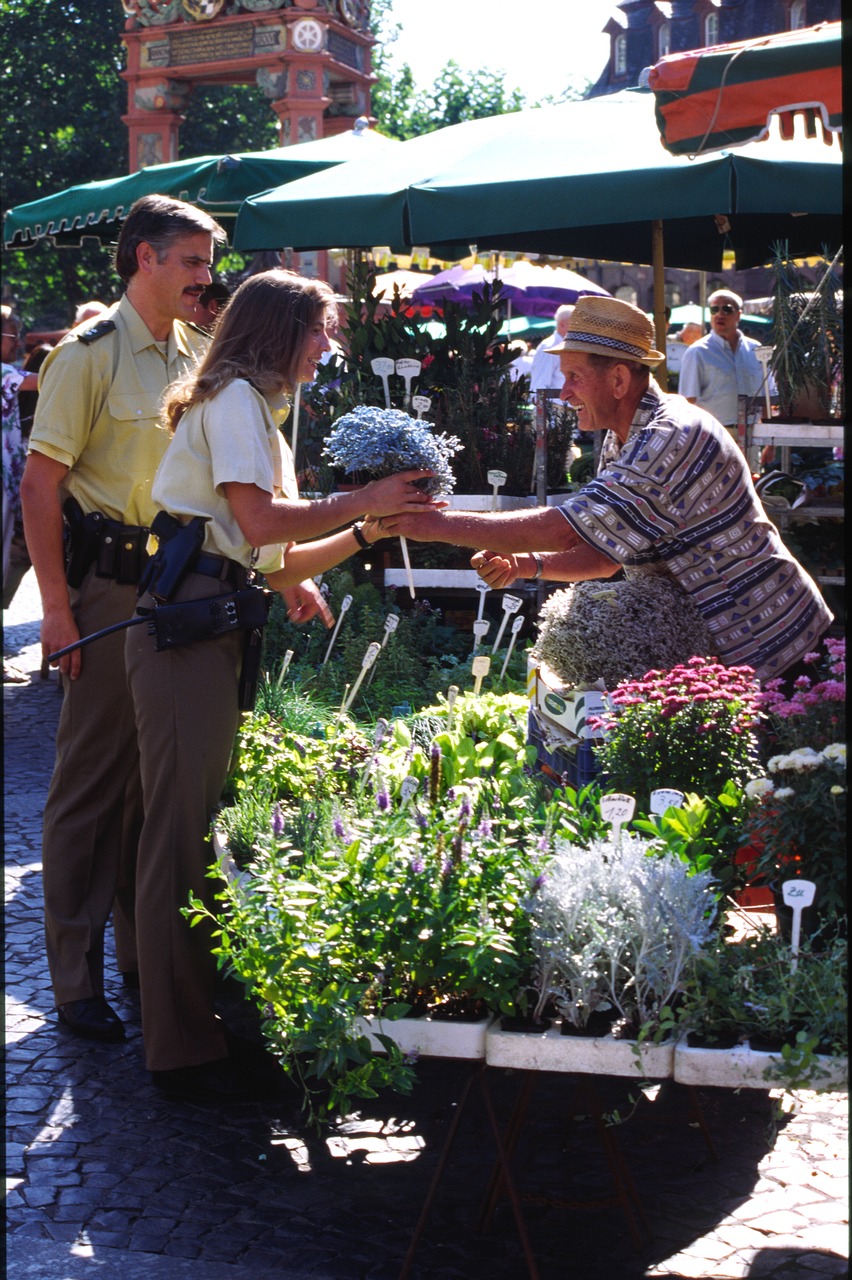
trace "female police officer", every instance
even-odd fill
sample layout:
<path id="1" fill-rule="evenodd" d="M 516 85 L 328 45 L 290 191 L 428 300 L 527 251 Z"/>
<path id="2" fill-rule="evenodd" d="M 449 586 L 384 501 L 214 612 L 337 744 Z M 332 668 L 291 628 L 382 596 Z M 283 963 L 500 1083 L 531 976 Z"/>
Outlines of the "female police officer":
<path id="1" fill-rule="evenodd" d="M 164 419 L 174 434 L 154 481 L 153 500 L 184 527 L 196 516 L 205 519 L 202 552 L 175 592 L 177 602 L 232 595 L 246 585 L 247 570 L 253 565 L 285 598 L 291 619 L 302 621 L 319 614 L 329 626 L 332 619 L 311 578 L 343 560 L 379 535 L 373 518 L 362 527 L 351 522 L 359 517 L 416 511 L 430 502 L 412 483 L 429 472 L 409 471 L 372 483 L 358 491 L 309 502 L 298 497 L 290 451 L 277 430 L 286 410 L 285 392 L 313 379 L 337 320 L 332 290 L 325 284 L 276 269 L 247 278 L 236 291 L 219 320 L 209 352 L 194 374 L 167 392 Z M 238 723 L 238 689 L 244 634 L 238 630 L 174 648 L 158 649 L 154 638 L 141 626 L 128 633 L 126 657 L 137 720 L 145 817 L 140 841 L 137 886 L 137 927 L 145 1058 L 155 1084 L 169 1092 L 197 1098 L 228 1099 L 244 1092 L 244 1083 L 229 1063 L 224 1032 L 213 1011 L 214 962 L 207 929 L 191 926 L 181 913 L 192 893 L 209 904 L 213 889 L 205 874 L 211 856 L 205 838 L 224 783 Z M 142 595 L 140 607 L 152 607 L 152 595 Z"/>

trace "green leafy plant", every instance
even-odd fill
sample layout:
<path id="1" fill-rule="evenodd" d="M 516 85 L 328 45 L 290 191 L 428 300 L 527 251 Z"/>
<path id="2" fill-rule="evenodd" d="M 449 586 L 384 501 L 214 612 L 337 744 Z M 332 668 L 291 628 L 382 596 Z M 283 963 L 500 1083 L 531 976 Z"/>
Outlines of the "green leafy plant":
<path id="1" fill-rule="evenodd" d="M 692 793 L 686 794 L 682 807 L 671 807 L 663 813 L 636 817 L 631 824 L 632 829 L 650 836 L 664 848 L 674 853 L 693 870 L 710 872 L 721 896 L 727 895 L 744 884 L 744 872 L 734 861 L 734 855 L 742 845 L 749 807 L 743 789 L 730 779 L 717 797 L 705 797 Z"/>
<path id="2" fill-rule="evenodd" d="M 750 1041 L 753 1048 L 768 1044 L 782 1052 L 810 1042 L 810 1049 L 835 1054 L 848 1052 L 847 1005 L 848 953 L 845 939 L 802 941 L 794 970 L 790 945 L 766 927 L 750 931 L 736 941 L 728 941 L 720 934 L 702 951 L 685 987 L 678 1009 L 678 1026 L 711 1045 Z"/>

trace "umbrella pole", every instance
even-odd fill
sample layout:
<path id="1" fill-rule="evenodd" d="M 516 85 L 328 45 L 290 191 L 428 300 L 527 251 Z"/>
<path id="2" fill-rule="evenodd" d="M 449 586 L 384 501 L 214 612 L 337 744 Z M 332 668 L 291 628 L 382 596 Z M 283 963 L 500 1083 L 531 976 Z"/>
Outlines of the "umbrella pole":
<path id="1" fill-rule="evenodd" d="M 652 252 L 655 329 L 657 349 L 665 353 L 666 349 L 665 290 L 663 224 L 661 218 L 652 221 Z M 656 368 L 654 375 L 664 392 L 668 387 L 668 378 L 665 359 Z"/>
<path id="2" fill-rule="evenodd" d="M 295 389 L 292 410 L 292 420 L 291 451 L 293 459 L 294 470 L 298 476 L 296 460 L 296 453 L 298 437 L 299 416 L 300 406 L 301 383 L 297 382 Z"/>

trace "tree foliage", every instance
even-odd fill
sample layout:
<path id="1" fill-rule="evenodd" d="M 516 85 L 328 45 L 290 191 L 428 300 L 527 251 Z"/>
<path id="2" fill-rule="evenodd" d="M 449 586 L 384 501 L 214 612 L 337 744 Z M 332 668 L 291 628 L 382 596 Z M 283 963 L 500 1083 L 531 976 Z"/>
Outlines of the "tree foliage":
<path id="1" fill-rule="evenodd" d="M 122 9 L 118 0 L 0 0 L 0 61 L 5 112 L 1 212 L 79 183 L 119 176 L 128 170 L 128 138 L 122 115 L 127 111 L 127 90 L 120 74 L 125 62 Z M 501 74 L 486 69 L 469 74 L 450 59 L 434 85 L 418 89 L 408 66 L 392 71 L 387 54 L 399 29 L 391 20 L 391 0 L 373 0 L 371 25 L 378 41 L 373 54 L 378 81 L 373 90 L 372 109 L 380 132 L 403 139 L 465 120 L 517 110 L 526 104 L 520 92 L 506 93 Z M 83 247 L 57 249 L 46 243 L 5 254 L 4 295 L 17 300 L 27 327 L 58 328 L 68 324 L 77 303 L 94 296 L 110 302 L 119 286 L 111 267 L 111 248 L 88 241 Z M 275 146 L 279 127 L 268 102 L 254 85 L 195 87 L 180 132 L 181 156 L 216 154 Z"/>

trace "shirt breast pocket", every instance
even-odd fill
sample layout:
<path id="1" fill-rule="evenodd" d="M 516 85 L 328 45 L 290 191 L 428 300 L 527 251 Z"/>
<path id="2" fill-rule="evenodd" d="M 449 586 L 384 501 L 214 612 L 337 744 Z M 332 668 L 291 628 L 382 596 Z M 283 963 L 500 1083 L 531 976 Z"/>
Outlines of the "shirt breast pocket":
<path id="1" fill-rule="evenodd" d="M 156 425 L 159 420 L 159 404 L 157 398 L 145 392 L 126 394 L 111 392 L 108 398 L 108 411 L 111 418 L 126 429 L 132 424 L 143 426 Z"/>

